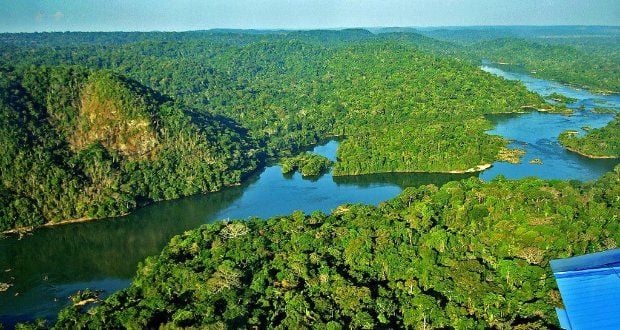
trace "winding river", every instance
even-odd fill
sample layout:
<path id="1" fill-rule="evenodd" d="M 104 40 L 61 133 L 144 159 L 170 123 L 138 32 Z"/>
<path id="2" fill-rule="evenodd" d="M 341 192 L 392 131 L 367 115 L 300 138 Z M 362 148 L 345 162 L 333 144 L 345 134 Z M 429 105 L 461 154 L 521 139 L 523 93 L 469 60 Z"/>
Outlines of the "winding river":
<path id="1" fill-rule="evenodd" d="M 279 166 L 269 166 L 240 186 L 228 188 L 220 192 L 152 204 L 124 217 L 43 228 L 28 236 L 0 239 L 0 281 L 13 284 L 8 290 L 0 293 L 0 322 L 11 327 L 14 323 L 39 317 L 53 319 L 59 310 L 68 303 L 67 296 L 82 288 L 101 289 L 107 294 L 128 286 L 139 262 L 148 256 L 158 254 L 172 236 L 213 221 L 253 217 L 266 217 L 288 214 L 295 210 L 329 212 L 339 205 L 347 203 L 377 204 L 395 196 L 405 187 L 430 183 L 439 184 L 476 174 L 381 174 L 346 177 L 333 177 L 330 172 L 320 177 L 302 178 L 299 174 L 283 175 Z M 620 111 L 620 97 L 596 95 L 518 73 L 507 72 L 491 66 L 483 66 L 482 70 L 513 80 L 520 80 L 531 90 L 546 96 L 556 92 L 579 100 L 568 106 L 577 110 L 571 116 L 539 113 L 490 117 L 496 127 L 488 133 L 501 135 L 511 140 L 513 145 L 527 150 L 522 164 L 495 163 L 493 167 L 477 175 L 486 180 L 502 175 L 509 178 L 532 176 L 553 179 L 593 180 L 614 167 L 618 160 L 592 160 L 564 150 L 557 142 L 557 137 L 563 130 L 602 127 L 613 118 L 613 114 L 597 114 L 592 111 L 596 106 Z M 313 152 L 324 155 L 334 160 L 338 143 L 331 141 L 314 148 Z M 528 163 L 532 158 L 539 158 L 544 163 L 537 165 Z"/>
<path id="2" fill-rule="evenodd" d="M 480 67 L 485 71 L 502 77 L 509 80 L 517 80 L 522 82 L 528 89 L 545 97 L 557 93 L 576 100 L 576 102 L 566 105 L 574 111 L 571 115 L 555 114 L 533 112 L 525 114 L 496 115 L 488 117 L 494 124 L 495 128 L 487 132 L 491 134 L 500 135 L 513 142 L 509 146 L 524 149 L 526 153 L 520 164 L 511 164 L 503 162 L 495 162 L 492 168 L 480 174 L 481 179 L 488 180 L 500 175 L 510 178 L 520 178 L 530 176 L 534 176 L 546 179 L 562 179 L 587 181 L 596 179 L 613 168 L 618 163 L 618 159 L 591 159 L 566 150 L 559 143 L 557 138 L 564 130 L 575 130 L 583 134 L 583 127 L 598 128 L 605 126 L 616 114 L 602 114 L 594 112 L 594 108 L 603 108 L 611 110 L 620 111 L 620 95 L 602 95 L 589 93 L 588 91 L 576 89 L 551 81 L 535 78 L 523 73 L 509 72 L 493 66 L 484 65 Z M 543 164 L 531 164 L 530 161 L 536 158 L 540 159 Z"/>

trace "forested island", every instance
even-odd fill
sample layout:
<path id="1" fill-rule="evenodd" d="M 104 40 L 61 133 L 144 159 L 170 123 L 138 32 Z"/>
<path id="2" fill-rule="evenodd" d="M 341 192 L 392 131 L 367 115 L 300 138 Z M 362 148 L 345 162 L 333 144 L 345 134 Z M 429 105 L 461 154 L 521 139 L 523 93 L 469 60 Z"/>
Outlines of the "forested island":
<path id="1" fill-rule="evenodd" d="M 585 136 L 581 137 L 574 131 L 567 131 L 562 133 L 559 137 L 560 143 L 568 149 L 572 151 L 591 158 L 620 158 L 620 119 L 617 115 L 616 118 L 605 127 L 598 129 L 591 129 L 586 132 Z"/>
<path id="2" fill-rule="evenodd" d="M 280 161 L 282 172 L 286 174 L 297 171 L 304 176 L 317 176 L 329 169 L 334 164 L 330 160 L 323 156 L 309 153 L 303 153 L 293 157 L 287 157 Z"/>

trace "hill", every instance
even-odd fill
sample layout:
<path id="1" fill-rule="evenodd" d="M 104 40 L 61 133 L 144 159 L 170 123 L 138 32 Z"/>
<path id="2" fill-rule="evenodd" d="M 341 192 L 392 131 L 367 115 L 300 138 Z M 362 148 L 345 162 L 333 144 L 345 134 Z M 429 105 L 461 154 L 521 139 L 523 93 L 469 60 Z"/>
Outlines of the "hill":
<path id="1" fill-rule="evenodd" d="M 78 67 L 31 67 L 20 72 L 4 67 L 0 80 L 0 140 L 5 148 L 0 158 L 0 199 L 0 230 L 51 223 L 73 219 L 101 218 L 123 214 L 139 205 L 153 201 L 218 190 L 227 185 L 238 184 L 244 175 L 256 168 L 258 162 L 252 142 L 241 129 L 215 117 L 184 110 L 170 99 L 147 88 L 132 80 L 108 71 L 92 71 Z"/>

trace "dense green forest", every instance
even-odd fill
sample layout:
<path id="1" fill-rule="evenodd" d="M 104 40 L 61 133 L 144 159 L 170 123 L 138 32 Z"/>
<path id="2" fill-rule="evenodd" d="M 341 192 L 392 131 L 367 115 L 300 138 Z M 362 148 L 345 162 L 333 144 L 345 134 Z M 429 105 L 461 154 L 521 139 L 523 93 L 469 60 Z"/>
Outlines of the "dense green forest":
<path id="1" fill-rule="evenodd" d="M 345 130 L 337 132 L 347 136 L 338 149 L 338 160 L 334 171 L 335 175 L 372 173 L 385 171 L 400 172 L 420 171 L 443 172 L 458 170 L 463 171 L 498 159 L 498 153 L 506 143 L 502 138 L 485 134 L 491 127 L 490 122 L 484 118 L 484 114 L 518 112 L 530 107 L 548 107 L 538 95 L 527 91 L 521 84 L 496 78 L 465 62 L 435 57 L 411 50 L 409 46 L 389 44 L 376 51 L 373 45 L 362 45 L 343 50 L 348 54 L 330 60 L 330 68 L 338 87 L 338 100 L 348 110 L 344 122 L 338 126 Z"/>
<path id="2" fill-rule="evenodd" d="M 310 153 L 303 153 L 292 157 L 288 157 L 281 160 L 280 163 L 282 169 L 282 173 L 289 173 L 297 171 L 304 176 L 316 176 L 327 171 L 331 167 L 333 162 L 323 156 Z"/>
<path id="3" fill-rule="evenodd" d="M 560 44 L 549 44 L 516 39 L 500 39 L 478 43 L 470 47 L 479 58 L 484 58 L 493 62 L 504 63 L 513 66 L 518 66 L 535 76 L 588 89 L 595 92 L 620 93 L 620 42 L 616 41 L 610 45 L 601 45 L 601 47 L 583 49 L 572 44 L 568 45 Z"/>
<path id="4" fill-rule="evenodd" d="M 218 190 L 225 185 L 238 184 L 244 175 L 255 169 L 258 163 L 256 150 L 241 129 L 207 114 L 184 109 L 173 101 L 131 80 L 107 71 L 92 71 L 79 67 L 31 67 L 19 72 L 9 69 L 0 69 L 0 139 L 4 148 L 0 160 L 0 230 L 80 218 L 99 218 L 119 215 L 147 202 Z"/>
<path id="5" fill-rule="evenodd" d="M 350 142 L 350 149 L 363 145 L 377 153 L 377 157 L 358 157 L 346 164 L 347 157 L 358 151 L 342 153 L 343 165 L 337 169 L 339 174 L 350 174 L 389 171 L 439 171 L 464 170 L 493 160 L 502 143 L 500 139 L 482 134 L 489 124 L 481 115 L 489 113 L 518 111 L 525 105 L 542 106 L 543 100 L 536 95 L 528 92 L 518 83 L 508 82 L 480 71 L 467 61 L 444 58 L 437 50 L 448 46 L 444 43 L 415 34 L 388 34 L 374 35 L 365 30 L 317 31 L 262 34 L 212 33 L 179 34 L 178 40 L 162 40 L 156 36 L 151 40 L 129 43 L 120 43 L 128 37 L 121 35 L 119 45 L 99 47 L 78 44 L 52 48 L 44 46 L 19 47 L 19 51 L 5 51 L 3 57 L 20 66 L 65 63 L 112 69 L 128 76 L 199 111 L 218 114 L 236 120 L 256 139 L 270 156 L 287 155 L 331 135 L 347 135 L 344 147 Z M 430 163 L 425 160 L 430 148 L 441 153 Z M 437 122 L 450 121 L 441 125 L 426 125 L 431 120 Z M 454 153 L 465 146 L 471 149 L 466 153 Z M 382 126 L 387 132 L 376 132 L 373 126 Z M 444 133 L 452 139 L 439 139 Z M 438 149 L 434 141 L 444 143 Z"/>
<path id="6" fill-rule="evenodd" d="M 461 171 L 494 161 L 507 141 L 483 132 L 491 127 L 484 114 L 522 111 L 534 107 L 549 107 L 540 96 L 529 92 L 520 84 L 489 75 L 467 61 L 449 58 L 439 52 L 446 44 L 417 34 L 395 33 L 376 35 L 362 29 L 338 31 L 315 31 L 263 33 L 217 32 L 159 33 L 5 34 L 0 37 L 0 65 L 3 69 L 3 139 L 10 148 L 3 156 L 1 230 L 77 218 L 96 218 L 123 214 L 142 203 L 217 190 L 225 185 L 236 184 L 264 157 L 288 157 L 330 136 L 344 136 L 334 174 L 338 175 L 401 171 Z"/>
<path id="7" fill-rule="evenodd" d="M 562 303 L 549 267 L 549 259 L 615 248 L 620 242 L 619 216 L 620 171 L 619 167 L 592 184 L 580 184 L 563 181 L 546 181 L 534 178 L 512 181 L 500 178 L 489 183 L 474 178 L 437 187 L 432 185 L 406 189 L 400 196 L 379 206 L 343 205 L 330 215 L 297 213 L 264 221 L 259 219 L 211 224 L 175 237 L 158 257 L 151 257 L 141 264 L 131 287 L 115 294 L 93 309 L 73 305 L 61 312 L 56 327 L 64 328 L 252 327 L 261 326 L 292 328 L 402 328 L 409 327 L 450 328 L 556 328 L 557 324 L 554 308 Z"/>
<path id="8" fill-rule="evenodd" d="M 3 101 L 5 111 L 31 106 L 37 114 L 28 119 L 33 133 L 22 133 L 53 145 L 41 146 L 45 160 L 27 150 L 32 142 L 20 143 L 10 120 L 5 121 L 8 140 L 15 150 L 6 156 L 7 165 L 20 152 L 20 169 L 36 165 L 44 169 L 23 174 L 5 172 L 1 196 L 9 206 L 2 214 L 3 229 L 71 218 L 119 215 L 141 203 L 219 189 L 222 185 L 238 183 L 243 174 L 255 169 L 262 156 L 274 158 L 293 156 L 306 147 L 332 136 L 343 136 L 334 175 L 416 171 L 437 172 L 465 171 L 500 159 L 507 141 L 484 133 L 492 126 L 484 115 L 544 108 L 554 110 L 541 97 L 526 90 L 520 83 L 507 81 L 477 69 L 480 58 L 497 59 L 493 56 L 520 56 L 514 63 L 535 59 L 562 66 L 567 73 L 577 55 L 561 47 L 599 49 L 590 43 L 541 45 L 514 39 L 477 39 L 464 46 L 460 40 L 441 41 L 409 31 L 397 30 L 374 34 L 360 28 L 338 31 L 200 31 L 180 33 L 72 33 L 0 34 L 0 65 L 7 73 Z M 90 73 L 108 69 L 129 91 L 104 93 L 108 97 L 123 96 L 119 104 L 140 108 L 121 118 L 101 117 L 90 123 L 80 111 L 106 112 L 110 102 L 100 102 L 97 97 L 84 99 L 84 95 L 102 93 L 106 90 L 88 83 Z M 579 77 L 590 76 L 613 90 L 617 57 L 606 55 L 613 45 L 599 51 L 609 61 L 581 69 Z M 218 155 L 211 158 L 215 166 L 195 172 L 196 160 L 208 155 L 184 150 L 170 141 L 182 141 L 197 148 L 219 146 Z M 174 113 L 188 133 L 179 133 L 164 126 L 158 113 Z M 38 184 L 55 176 L 46 172 L 59 171 L 59 177 L 71 177 L 70 181 Z M 136 172 L 151 173 L 156 169 L 168 178 L 156 181 Z M 123 184 L 139 179 L 145 181 L 126 195 Z M 94 129 L 102 125 L 96 120 L 111 121 L 108 133 Z M 97 160 L 78 158 L 90 147 Z M 10 100 L 11 89 L 21 90 L 20 101 Z M 89 163 L 107 170 L 88 169 L 78 162 Z M 189 131 L 197 129 L 207 137 L 204 141 Z M 107 188 L 91 183 L 105 177 Z M 144 99 L 145 105 L 133 104 L 131 99 Z M 602 80 L 596 75 L 611 75 L 612 80 Z M 203 180 L 207 183 L 179 183 L 185 181 Z M 64 69 L 71 78 L 59 77 Z M 172 133 L 189 137 L 178 140 Z M 174 156 L 163 150 L 177 150 Z M 34 210 L 22 214 L 18 209 Z"/>
<path id="9" fill-rule="evenodd" d="M 583 137 L 578 136 L 576 132 L 570 131 L 564 132 L 558 137 L 561 144 L 570 150 L 586 156 L 597 158 L 607 157 L 614 158 L 620 157 L 620 117 L 616 115 L 616 118 L 603 128 L 588 130 Z"/>
<path id="10" fill-rule="evenodd" d="M 518 27 L 490 31 L 484 28 L 473 31 L 391 29 L 326 31 L 246 31 L 222 30 L 175 33 L 64 33 L 0 34 L 0 140 L 5 148 L 0 158 L 0 230 L 69 220 L 116 216 L 153 201 L 215 191 L 240 182 L 267 161 L 281 160 L 284 173 L 296 170 L 307 176 L 321 173 L 332 165 L 328 159 L 299 152 L 329 137 L 341 140 L 333 173 L 337 180 L 352 180 L 345 175 L 390 172 L 464 172 L 498 160 L 518 162 L 523 151 L 506 149 L 509 141 L 484 133 L 493 127 L 485 115 L 529 111 L 565 111 L 564 105 L 552 105 L 517 82 L 504 80 L 478 69 L 482 59 L 505 63 L 538 76 L 599 91 L 620 92 L 620 56 L 617 29 L 593 28 L 579 38 L 566 30 L 549 39 L 554 32 L 541 27 L 534 38 Z M 330 214 L 316 213 L 210 224 L 175 237 L 160 255 L 142 262 L 131 286 L 94 305 L 81 305 L 79 301 L 97 295 L 85 290 L 59 316 L 57 328 L 287 327 L 348 328 L 557 328 L 554 307 L 562 304 L 549 268 L 549 259 L 615 248 L 620 242 L 620 166 L 594 183 L 530 179 L 511 181 L 501 177 L 488 183 L 472 178 L 437 186 L 408 187 L 400 196 L 377 206 L 343 205 Z M 576 152 L 601 156 L 620 155 L 619 118 L 606 127 L 589 131 L 583 138 L 563 132 L 560 142 Z"/>
<path id="11" fill-rule="evenodd" d="M 416 31 L 428 37 L 455 44 L 449 51 L 450 55 L 477 61 L 484 59 L 497 63 L 506 63 L 512 69 L 519 69 L 535 76 L 585 88 L 597 92 L 609 92 L 620 93 L 620 29 L 616 26 L 544 26 L 540 27 L 524 26 L 507 26 L 500 27 L 429 28 Z"/>

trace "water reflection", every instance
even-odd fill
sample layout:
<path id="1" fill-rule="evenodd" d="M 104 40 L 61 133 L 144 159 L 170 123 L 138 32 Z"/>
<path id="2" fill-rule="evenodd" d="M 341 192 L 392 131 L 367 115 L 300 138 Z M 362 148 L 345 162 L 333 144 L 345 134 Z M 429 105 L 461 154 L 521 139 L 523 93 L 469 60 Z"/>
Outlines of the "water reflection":
<path id="1" fill-rule="evenodd" d="M 381 174 L 346 176 L 342 176 L 334 177 L 333 180 L 339 185 L 350 185 L 360 187 L 372 187 L 378 183 L 376 182 L 389 183 L 402 188 L 409 187 L 413 187 L 430 184 L 434 184 L 439 186 L 451 181 L 464 179 L 478 175 L 474 173 L 456 174 L 432 173 L 423 173 L 404 175 L 400 173 L 381 173 Z"/>

